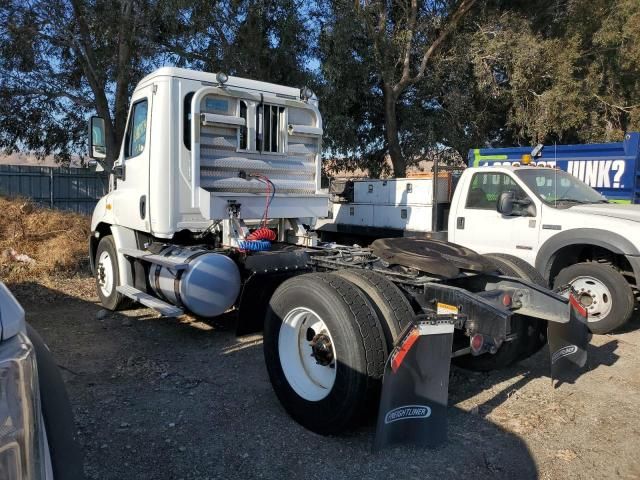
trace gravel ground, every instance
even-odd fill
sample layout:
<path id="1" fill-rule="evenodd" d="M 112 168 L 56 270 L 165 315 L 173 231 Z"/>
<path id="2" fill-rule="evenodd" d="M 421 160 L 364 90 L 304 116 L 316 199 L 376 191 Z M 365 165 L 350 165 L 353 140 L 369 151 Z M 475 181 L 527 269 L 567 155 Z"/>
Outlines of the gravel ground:
<path id="1" fill-rule="evenodd" d="M 324 437 L 308 432 L 291 420 L 280 406 L 270 386 L 263 360 L 261 336 L 235 337 L 233 315 L 211 324 L 184 318 L 177 320 L 163 319 L 145 308 L 112 315 L 98 307 L 91 278 L 82 278 L 60 282 L 49 288 L 32 283 L 11 287 L 27 311 L 27 317 L 49 345 L 61 366 L 75 413 L 80 439 L 84 448 L 87 477 L 94 479 L 270 479 L 293 478 L 332 480 L 352 478 L 390 479 L 507 478 L 640 478 L 640 461 L 635 449 L 640 437 L 640 332 L 638 319 L 623 333 L 594 337 L 589 350 L 591 370 L 572 384 L 551 390 L 547 349 L 505 371 L 479 374 L 453 368 L 450 388 L 449 443 L 435 451 L 398 448 L 372 455 L 373 424 L 339 437 Z"/>

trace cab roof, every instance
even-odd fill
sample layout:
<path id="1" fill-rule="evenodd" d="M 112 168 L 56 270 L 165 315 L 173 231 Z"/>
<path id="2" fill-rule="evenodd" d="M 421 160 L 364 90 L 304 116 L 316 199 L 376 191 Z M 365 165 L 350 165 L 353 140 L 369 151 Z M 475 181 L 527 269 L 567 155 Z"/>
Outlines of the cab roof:
<path id="1" fill-rule="evenodd" d="M 206 72 L 174 67 L 162 67 L 147 75 L 137 84 L 141 86 L 154 80 L 160 77 L 165 77 L 178 78 L 195 81 L 204 82 L 211 84 L 217 85 L 216 73 Z M 300 88 L 290 87 L 259 81 L 232 76 L 228 76 L 228 80 L 225 85 L 246 89 L 264 92 L 300 99 Z"/>

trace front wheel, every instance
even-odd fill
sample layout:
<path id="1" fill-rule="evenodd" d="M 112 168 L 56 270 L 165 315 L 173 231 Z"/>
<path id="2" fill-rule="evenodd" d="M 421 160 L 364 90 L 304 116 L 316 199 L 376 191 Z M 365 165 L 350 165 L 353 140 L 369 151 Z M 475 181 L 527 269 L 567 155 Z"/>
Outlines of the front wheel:
<path id="1" fill-rule="evenodd" d="M 623 325 L 631 316 L 635 302 L 633 290 L 622 274 L 609 265 L 592 262 L 585 262 L 572 265 L 561 270 L 554 280 L 554 287 L 558 288 L 570 284 L 577 292 L 577 297 L 581 304 L 588 310 L 588 326 L 593 333 L 600 334 L 607 333 Z"/>
<path id="2" fill-rule="evenodd" d="M 372 402 L 377 401 L 387 353 L 383 333 L 374 307 L 363 293 L 353 284 L 334 274 L 305 274 L 286 280 L 273 294 L 267 312 L 264 329 L 264 352 L 267 369 L 274 390 L 284 408 L 301 425 L 320 434 L 337 433 L 359 421 L 373 407 Z"/>
<path id="3" fill-rule="evenodd" d="M 119 283 L 119 272 L 116 249 L 115 243 L 111 235 L 102 238 L 98 246 L 95 259 L 95 275 L 97 292 L 100 299 L 101 303 L 106 309 L 114 311 L 123 308 L 127 302 L 127 298 L 118 292 L 116 288 Z"/>

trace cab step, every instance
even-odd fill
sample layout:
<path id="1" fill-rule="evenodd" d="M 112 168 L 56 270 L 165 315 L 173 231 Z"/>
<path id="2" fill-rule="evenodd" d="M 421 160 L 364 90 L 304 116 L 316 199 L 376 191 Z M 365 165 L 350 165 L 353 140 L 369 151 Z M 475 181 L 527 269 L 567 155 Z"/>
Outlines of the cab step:
<path id="1" fill-rule="evenodd" d="M 179 317 L 184 313 L 182 309 L 161 300 L 133 287 L 127 285 L 123 285 L 116 288 L 118 292 L 139 303 L 155 310 L 165 317 Z"/>
<path id="2" fill-rule="evenodd" d="M 188 264 L 180 261 L 176 261 L 164 256 L 151 253 L 147 251 L 140 250 L 129 248 L 120 248 L 119 252 L 126 256 L 136 258 L 177 271 L 188 269 Z"/>

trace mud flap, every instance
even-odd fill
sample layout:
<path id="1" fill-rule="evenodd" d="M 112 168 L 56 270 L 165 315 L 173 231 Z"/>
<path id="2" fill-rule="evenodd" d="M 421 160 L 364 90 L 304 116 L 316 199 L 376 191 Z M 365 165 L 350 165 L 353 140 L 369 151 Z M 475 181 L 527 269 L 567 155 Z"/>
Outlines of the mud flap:
<path id="1" fill-rule="evenodd" d="M 587 346 L 591 336 L 587 324 L 587 310 L 581 305 L 572 291 L 569 294 L 570 316 L 569 323 L 548 322 L 548 341 L 551 360 L 551 374 L 552 382 L 556 387 L 562 383 L 571 383 L 584 372 L 587 359 Z"/>
<path id="2" fill-rule="evenodd" d="M 447 408 L 449 375 L 454 327 L 453 320 L 438 320 L 415 321 L 400 337 L 386 364 L 374 446 L 374 452 L 395 444 L 405 444 L 424 447 L 435 447 L 445 442 L 447 438 Z"/>

